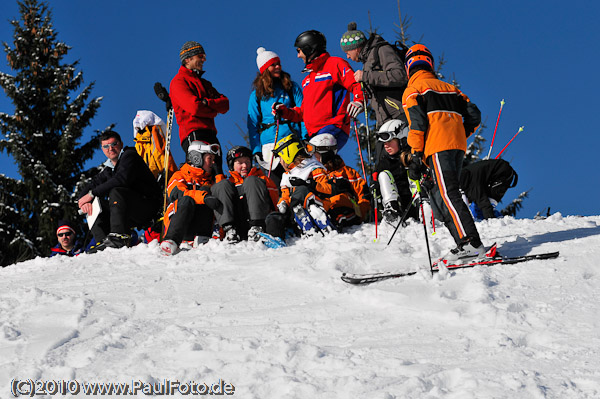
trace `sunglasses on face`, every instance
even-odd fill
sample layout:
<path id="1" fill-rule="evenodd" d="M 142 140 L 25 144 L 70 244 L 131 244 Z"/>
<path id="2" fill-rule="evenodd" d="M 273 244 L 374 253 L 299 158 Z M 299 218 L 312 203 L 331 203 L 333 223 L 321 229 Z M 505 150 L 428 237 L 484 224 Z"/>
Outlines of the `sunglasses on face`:
<path id="1" fill-rule="evenodd" d="M 70 232 L 66 232 L 62 233 L 58 233 L 57 236 L 61 238 L 62 237 L 67 236 L 65 237 L 69 237 L 74 233 Z"/>
<path id="2" fill-rule="evenodd" d="M 101 146 L 103 149 L 107 149 L 113 147 L 115 147 L 120 143 L 116 142 L 111 142 L 113 143 L 109 143 Z"/>

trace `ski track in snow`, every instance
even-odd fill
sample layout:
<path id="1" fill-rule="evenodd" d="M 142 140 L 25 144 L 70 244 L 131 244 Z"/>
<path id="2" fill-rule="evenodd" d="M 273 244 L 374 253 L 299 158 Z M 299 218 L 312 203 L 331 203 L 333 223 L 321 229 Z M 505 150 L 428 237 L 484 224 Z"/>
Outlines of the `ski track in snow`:
<path id="1" fill-rule="evenodd" d="M 581 217 L 554 215 L 545 220 L 497 219 L 477 223 L 484 244 L 498 243 L 501 253 L 508 256 L 555 251 L 561 252 L 557 259 L 430 274 L 422 225 L 414 223 L 399 231 L 389 247 L 385 246 L 393 229 L 380 226 L 381 240 L 373 243 L 374 225 L 369 224 L 323 238 L 293 239 L 288 247 L 274 250 L 253 242 L 228 245 L 215 241 L 170 258 L 160 257 L 156 243 L 73 258 L 37 259 L 0 269 L 0 398 L 9 398 L 11 379 L 76 380 L 82 382 L 160 382 L 165 379 L 213 383 L 221 379 L 234 385 L 237 398 L 600 398 L 600 284 L 599 280 L 600 216 Z M 418 275 L 357 287 L 341 282 L 341 272 L 418 271 Z M 453 245 L 447 230 L 437 225 L 437 234 L 429 237 L 432 256 L 442 255 Z"/>

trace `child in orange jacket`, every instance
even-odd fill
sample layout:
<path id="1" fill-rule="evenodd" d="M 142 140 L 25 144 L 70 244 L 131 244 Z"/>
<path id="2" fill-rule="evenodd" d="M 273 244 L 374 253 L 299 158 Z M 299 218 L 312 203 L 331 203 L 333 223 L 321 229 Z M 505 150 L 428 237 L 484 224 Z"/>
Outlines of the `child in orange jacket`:
<path id="1" fill-rule="evenodd" d="M 242 239 L 246 238 L 253 241 L 258 241 L 261 233 L 265 231 L 265 219 L 270 212 L 275 209 L 279 195 L 279 190 L 273 181 L 265 175 L 260 168 L 252 167 L 252 153 L 249 148 L 242 146 L 235 146 L 227 152 L 226 160 L 230 173 L 229 182 L 234 185 L 237 193 L 236 203 L 236 228 Z"/>
<path id="2" fill-rule="evenodd" d="M 282 177 L 280 188 L 281 194 L 277 207 L 281 214 L 286 214 L 290 208 L 296 221 L 305 236 L 311 236 L 320 232 L 324 234 L 330 232 L 335 229 L 326 212 L 331 208 L 330 196 L 337 194 L 336 187 L 331 185 L 325 167 L 313 157 L 308 154 L 298 139 L 291 135 L 278 141 L 274 149 L 275 155 L 279 157 L 285 172 Z"/>
<path id="3" fill-rule="evenodd" d="M 234 187 L 228 182 L 223 174 L 213 175 L 213 166 L 215 157 L 220 151 L 220 145 L 198 141 L 193 141 L 188 148 L 187 161 L 172 177 L 167 188 L 170 202 L 164 217 L 165 234 L 160 246 L 163 255 L 174 255 L 178 250 L 182 240 L 191 241 L 198 235 L 200 242 L 206 242 L 212 234 L 214 215 L 225 233 L 225 240 L 229 243 L 240 242 L 239 237 L 234 227 L 234 209 L 233 202 L 237 194 Z"/>
<path id="4" fill-rule="evenodd" d="M 337 153 L 337 144 L 334 136 L 330 134 L 325 133 L 314 136 L 309 142 L 309 150 L 314 153 L 314 157 L 323 164 L 326 169 L 328 178 L 330 183 L 335 189 L 335 194 L 329 197 L 330 206 L 328 213 L 334 225 L 339 228 L 362 223 L 367 219 L 370 209 L 369 192 L 365 181 L 356 170 L 346 165 L 341 157 Z"/>

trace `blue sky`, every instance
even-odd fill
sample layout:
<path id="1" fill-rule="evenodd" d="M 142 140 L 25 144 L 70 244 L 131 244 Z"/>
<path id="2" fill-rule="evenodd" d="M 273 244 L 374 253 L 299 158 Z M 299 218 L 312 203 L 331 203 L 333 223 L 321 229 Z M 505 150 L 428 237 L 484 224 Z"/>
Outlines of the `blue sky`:
<path id="1" fill-rule="evenodd" d="M 595 215 L 599 214 L 600 182 L 593 161 L 600 145 L 596 124 L 598 81 L 594 76 L 599 63 L 597 21 L 600 16 L 600 5 L 594 1 L 546 2 L 516 1 L 460 1 L 423 0 L 419 2 L 401 2 L 402 14 L 412 17 L 409 32 L 414 40 L 426 44 L 436 58 L 443 53 L 446 62 L 444 73 L 459 80 L 462 89 L 480 109 L 488 127 L 484 135 L 489 146 L 502 98 L 506 100 L 494 145 L 493 157 L 522 126 L 526 127 L 502 156 L 519 172 L 519 185 L 507 192 L 503 205 L 523 191 L 532 189 L 518 217 L 531 217 L 548 207 L 565 215 Z M 303 64 L 297 57 L 292 43 L 303 30 L 316 29 L 325 33 L 331 55 L 344 56 L 338 42 L 350 21 L 357 21 L 359 29 L 368 32 L 370 18 L 372 25 L 387 41 L 394 41 L 399 20 L 396 0 L 368 1 L 229 2 L 136 0 L 92 2 L 72 0 L 50 1 L 55 29 L 59 32 L 58 38 L 72 47 L 67 60 L 79 59 L 86 83 L 96 81 L 93 95 L 104 97 L 102 105 L 89 130 L 89 134 L 114 122 L 127 145 L 133 145 L 132 121 L 137 110 L 149 109 L 166 119 L 163 103 L 154 95 L 153 84 L 158 81 L 167 87 L 179 66 L 178 51 L 185 41 L 194 40 L 203 44 L 207 54 L 205 77 L 230 99 L 231 111 L 216 118 L 219 138 L 225 149 L 243 142 L 238 126 L 245 130 L 248 99 L 256 72 L 256 47 L 263 46 L 279 54 L 283 67 L 298 83 L 303 77 Z M 12 27 L 7 20 L 19 16 L 16 2 L 3 0 L 3 17 L 0 21 L 0 40 L 12 44 Z M 0 172 L 18 178 L 11 160 L 2 154 L 0 158 Z M 349 164 L 355 164 L 356 142 L 348 143 L 342 154 Z M 14 109 L 9 100 L 0 92 L 0 111 L 10 113 Z M 178 163 L 185 159 L 176 139 L 173 152 Z M 104 161 L 99 150 L 90 167 Z M 3 55 L 0 70 L 11 73 Z M 361 64 L 350 62 L 353 68 L 361 68 Z"/>

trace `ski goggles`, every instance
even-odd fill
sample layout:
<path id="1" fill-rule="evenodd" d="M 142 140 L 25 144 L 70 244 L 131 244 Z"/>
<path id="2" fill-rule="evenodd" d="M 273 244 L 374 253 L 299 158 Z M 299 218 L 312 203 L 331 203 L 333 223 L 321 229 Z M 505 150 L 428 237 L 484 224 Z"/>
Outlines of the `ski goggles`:
<path id="1" fill-rule="evenodd" d="M 320 153 L 325 153 L 331 151 L 337 154 L 337 146 L 316 146 L 306 142 L 305 146 L 306 150 L 311 154 L 314 154 L 315 152 Z"/>
<path id="2" fill-rule="evenodd" d="M 69 237 L 73 235 L 73 233 L 69 231 L 62 233 L 58 233 L 57 236 L 58 237 L 60 238 L 65 236 Z"/>
<path id="3" fill-rule="evenodd" d="M 188 149 L 188 153 L 196 152 L 203 153 L 210 153 L 216 155 L 220 155 L 221 151 L 220 150 L 220 145 L 218 144 L 209 144 L 197 141 L 193 141 L 190 145 Z"/>
<path id="4" fill-rule="evenodd" d="M 395 133 L 397 132 L 383 131 L 385 132 L 377 132 L 377 137 L 379 141 L 384 142 L 388 142 L 397 137 Z"/>

